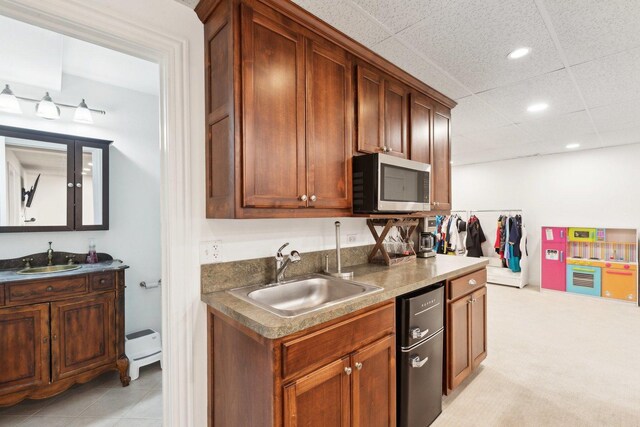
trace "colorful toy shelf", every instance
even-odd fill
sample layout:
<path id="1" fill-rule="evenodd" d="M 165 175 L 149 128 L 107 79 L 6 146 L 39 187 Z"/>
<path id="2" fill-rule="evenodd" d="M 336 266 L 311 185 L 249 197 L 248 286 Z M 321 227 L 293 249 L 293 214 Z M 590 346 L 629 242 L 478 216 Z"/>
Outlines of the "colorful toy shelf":
<path id="1" fill-rule="evenodd" d="M 542 227 L 541 254 L 541 288 L 621 300 L 638 303 L 638 229 L 561 227 Z"/>

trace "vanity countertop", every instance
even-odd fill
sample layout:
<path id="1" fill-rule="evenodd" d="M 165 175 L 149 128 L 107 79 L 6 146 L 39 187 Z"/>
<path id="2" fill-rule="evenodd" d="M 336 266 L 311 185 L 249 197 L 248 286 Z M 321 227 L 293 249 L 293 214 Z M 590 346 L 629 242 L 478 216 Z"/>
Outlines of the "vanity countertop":
<path id="1" fill-rule="evenodd" d="M 488 259 L 438 255 L 434 258 L 426 259 L 419 258 L 413 262 L 390 267 L 370 264 L 364 264 L 347 268 L 354 271 L 353 281 L 380 286 L 382 291 L 348 301 L 310 313 L 290 318 L 281 317 L 240 299 L 224 291 L 220 291 L 202 294 L 202 301 L 214 309 L 219 311 L 267 338 L 272 339 L 280 338 L 342 316 L 366 307 L 413 291 L 435 283 L 460 276 L 484 268 L 488 263 Z"/>
<path id="2" fill-rule="evenodd" d="M 21 269 L 0 270 L 0 283 L 4 283 L 22 281 L 29 281 L 73 276 L 78 275 L 97 273 L 108 271 L 126 269 L 130 267 L 119 260 L 109 260 L 91 264 L 79 264 L 81 267 L 75 270 L 51 273 L 33 274 L 20 274 L 16 273 Z"/>

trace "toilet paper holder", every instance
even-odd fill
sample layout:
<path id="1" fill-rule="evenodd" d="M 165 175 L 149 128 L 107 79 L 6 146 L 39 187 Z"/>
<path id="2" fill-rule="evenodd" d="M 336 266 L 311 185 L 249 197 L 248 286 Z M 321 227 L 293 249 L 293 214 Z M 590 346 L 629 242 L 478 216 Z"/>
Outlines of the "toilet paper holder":
<path id="1" fill-rule="evenodd" d="M 158 281 L 151 284 L 148 284 L 144 281 L 140 282 L 139 286 L 146 289 L 151 289 L 156 288 L 161 286 L 161 279 L 158 280 Z"/>

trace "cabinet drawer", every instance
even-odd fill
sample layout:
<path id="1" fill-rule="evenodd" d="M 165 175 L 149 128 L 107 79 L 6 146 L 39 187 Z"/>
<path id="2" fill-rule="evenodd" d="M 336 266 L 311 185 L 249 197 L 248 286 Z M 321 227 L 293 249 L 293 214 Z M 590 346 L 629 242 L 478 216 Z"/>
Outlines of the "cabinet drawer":
<path id="1" fill-rule="evenodd" d="M 283 343 L 282 348 L 283 378 L 289 378 L 295 375 L 308 372 L 321 365 L 337 359 L 378 339 L 393 333 L 395 318 L 393 302 L 389 304 L 338 323 L 299 338 Z"/>
<path id="2" fill-rule="evenodd" d="M 0 306 L 3 306 L 5 303 L 5 288 L 4 284 L 0 284 Z"/>
<path id="3" fill-rule="evenodd" d="M 470 293 L 486 285 L 487 277 L 486 269 L 482 269 L 464 276 L 451 280 L 449 290 L 449 300 L 453 300 Z"/>
<path id="4" fill-rule="evenodd" d="M 114 289 L 115 282 L 113 273 L 107 272 L 109 273 L 104 273 L 94 274 L 89 277 L 90 283 L 90 287 L 92 292 L 99 291 L 110 290 Z"/>
<path id="5" fill-rule="evenodd" d="M 32 282 L 8 284 L 6 294 L 7 304 L 14 304 L 28 302 L 56 300 L 70 296 L 79 295 L 87 293 L 87 280 L 86 276 L 78 276 L 69 278 Z"/>

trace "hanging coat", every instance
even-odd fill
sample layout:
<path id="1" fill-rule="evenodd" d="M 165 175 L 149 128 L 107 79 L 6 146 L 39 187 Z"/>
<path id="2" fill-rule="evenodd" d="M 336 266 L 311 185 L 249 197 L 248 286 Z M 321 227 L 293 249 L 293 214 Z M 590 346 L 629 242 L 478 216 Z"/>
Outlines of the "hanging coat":
<path id="1" fill-rule="evenodd" d="M 466 240 L 467 256 L 470 257 L 483 257 L 482 247 L 482 243 L 486 241 L 486 238 L 483 231 L 479 221 L 476 216 L 471 218 L 475 220 L 470 220 L 467 229 L 467 242 Z"/>

